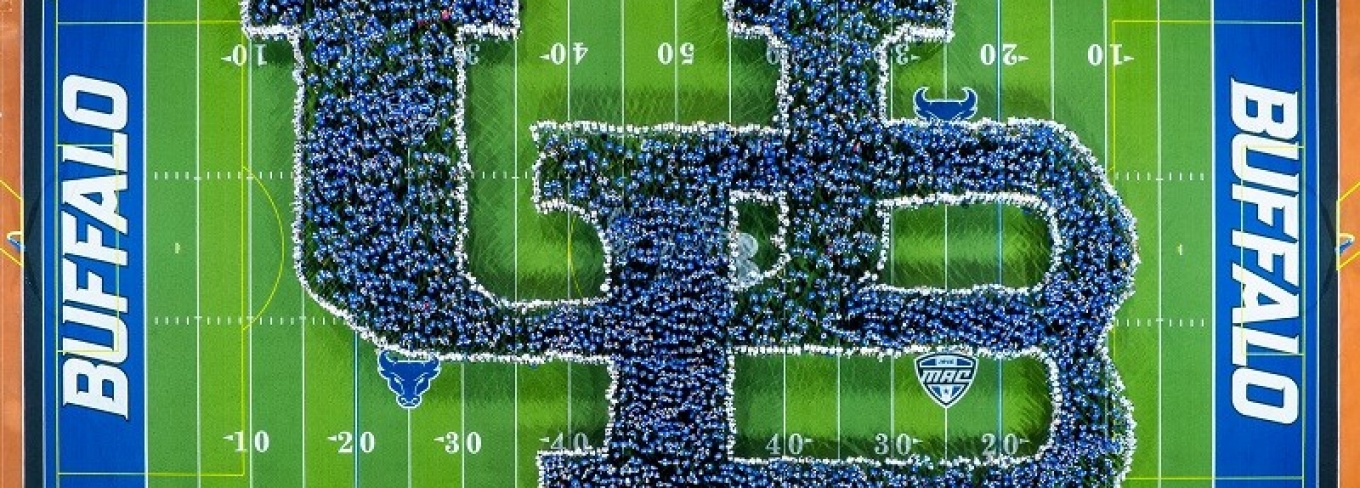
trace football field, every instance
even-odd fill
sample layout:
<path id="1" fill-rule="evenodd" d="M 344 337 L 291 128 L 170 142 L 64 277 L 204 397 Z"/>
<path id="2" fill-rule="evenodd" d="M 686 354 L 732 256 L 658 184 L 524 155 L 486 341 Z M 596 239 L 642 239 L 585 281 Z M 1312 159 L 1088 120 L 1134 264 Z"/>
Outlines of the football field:
<path id="1" fill-rule="evenodd" d="M 148 486 L 389 486 L 532 487 L 538 484 L 537 452 L 602 446 L 604 442 L 610 375 L 600 365 L 444 362 L 419 408 L 402 409 L 379 372 L 376 349 L 311 298 L 293 269 L 295 53 L 287 43 L 252 39 L 243 32 L 236 0 L 146 0 L 145 39 L 145 332 L 144 345 L 145 471 L 123 473 L 63 469 L 56 459 L 57 485 L 123 476 L 146 477 Z M 977 93 L 977 119 L 1035 118 L 1063 123 L 1094 155 L 1137 222 L 1139 264 L 1132 294 L 1118 312 L 1107 342 L 1132 407 L 1137 442 L 1124 486 L 1209 486 L 1214 480 L 1214 93 L 1211 0 L 957 0 L 951 43 L 889 45 L 888 116 L 913 119 L 913 93 L 926 86 L 930 98 L 962 99 L 965 87 Z M 466 123 L 470 165 L 468 254 L 474 276 L 492 292 L 519 300 L 596 296 L 605 277 L 602 241 L 585 221 L 565 214 L 540 214 L 530 200 L 537 153 L 529 125 L 542 121 L 598 121 L 622 125 L 707 122 L 767 125 L 775 115 L 779 57 L 762 40 L 732 37 L 719 0 L 522 0 L 516 39 L 476 42 L 469 50 Z M 737 357 L 733 391 L 737 457 L 871 458 L 1032 456 L 1046 441 L 1053 411 L 1046 364 L 1033 358 L 982 359 L 967 397 L 946 410 L 926 396 L 911 356 L 885 357 L 779 354 Z M 898 211 L 893 218 L 886 270 L 890 284 L 955 288 L 994 283 L 1023 287 L 1037 282 L 1050 261 L 1048 230 L 1039 218 L 1012 207 L 983 204 Z M 753 207 L 738 226 L 768 244 L 774 226 Z M 58 3 L 57 36 L 119 22 L 84 17 L 65 21 Z M 1306 468 L 1297 475 L 1261 479 L 1299 486 Z M 86 144 L 56 135 L 60 145 Z M 768 267 L 773 252 L 755 256 Z"/>

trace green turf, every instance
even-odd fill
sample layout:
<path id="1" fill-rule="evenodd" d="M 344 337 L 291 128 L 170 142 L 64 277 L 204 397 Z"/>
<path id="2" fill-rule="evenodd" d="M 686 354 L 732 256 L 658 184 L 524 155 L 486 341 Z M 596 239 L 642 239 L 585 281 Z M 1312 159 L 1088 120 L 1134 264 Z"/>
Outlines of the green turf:
<path id="1" fill-rule="evenodd" d="M 221 60 L 239 44 L 256 53 L 239 28 L 236 0 L 152 0 L 148 30 L 148 139 L 149 455 L 153 486 L 339 485 L 534 486 L 536 453 L 562 436 L 598 446 L 603 437 L 608 377 L 601 366 L 554 364 L 539 366 L 446 363 L 419 410 L 400 410 L 376 373 L 373 350 L 304 293 L 291 268 L 292 63 L 287 46 L 268 44 L 263 65 L 237 66 Z M 1138 446 L 1128 486 L 1203 486 L 1210 474 L 1209 182 L 1209 24 L 1197 22 L 1156 23 L 1159 5 L 1151 0 L 1108 2 L 1068 0 L 959 0 L 953 43 L 892 47 L 890 114 L 911 118 L 911 92 L 928 85 L 932 97 L 957 97 L 966 85 L 979 93 L 979 118 L 1032 117 L 1058 120 L 1072 129 L 1114 175 L 1114 184 L 1138 220 L 1141 262 L 1134 294 L 1121 310 L 1109 344 L 1134 406 Z M 635 124 L 700 121 L 768 122 L 774 111 L 775 67 L 767 63 L 764 42 L 728 38 L 718 0 L 648 1 L 524 0 L 519 40 L 481 43 L 469 75 L 468 124 L 473 169 L 470 252 L 478 279 L 499 294 L 522 299 L 594 295 L 603 276 L 599 239 L 578 218 L 537 214 L 529 200 L 534 149 L 527 128 L 538 120 L 590 120 Z M 898 436 L 914 438 L 910 452 L 960 455 L 981 453 L 988 435 L 1001 447 L 1008 433 L 1030 440 L 1017 451 L 1025 455 L 1043 440 L 1047 414 L 1042 370 L 1032 360 L 986 361 L 974 390 L 946 416 L 917 385 L 910 356 L 888 361 L 865 357 L 769 356 L 739 359 L 735 387 L 739 454 L 760 457 L 774 436 L 785 453 L 792 433 L 809 440 L 801 455 L 820 457 L 901 457 Z M 1007 206 L 925 209 L 895 224 L 888 281 L 906 285 L 1032 284 L 1044 267 L 1043 225 Z M 1210 0 L 1186 0 L 1161 4 L 1161 19 L 1207 19 Z M 1133 60 L 1117 67 L 1088 64 L 1089 46 L 1117 42 Z M 1009 44 L 1029 59 L 1014 65 L 981 63 L 980 52 Z M 694 46 L 693 64 L 659 62 L 661 44 Z M 236 433 L 268 438 L 268 449 L 237 452 Z M 539 58 L 561 42 L 569 60 L 561 66 Z M 570 55 L 579 41 L 588 50 L 578 65 Z M 879 454 L 879 433 L 889 442 L 888 454 Z M 450 432 L 464 441 L 451 453 Z M 349 454 L 335 440 L 353 438 Z"/>

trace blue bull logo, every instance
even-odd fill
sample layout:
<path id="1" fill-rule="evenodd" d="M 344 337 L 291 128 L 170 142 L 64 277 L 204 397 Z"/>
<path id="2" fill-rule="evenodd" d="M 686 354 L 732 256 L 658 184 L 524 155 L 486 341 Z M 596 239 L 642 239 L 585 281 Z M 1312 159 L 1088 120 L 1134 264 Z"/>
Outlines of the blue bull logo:
<path id="1" fill-rule="evenodd" d="M 928 90 L 926 87 L 921 87 L 914 93 L 914 111 L 919 118 L 927 120 L 948 121 L 956 121 L 970 119 L 977 113 L 977 94 L 970 88 L 964 88 L 965 96 L 962 100 L 943 99 L 930 100 L 925 97 Z"/>
<path id="2" fill-rule="evenodd" d="M 423 394 L 430 388 L 432 380 L 439 375 L 441 369 L 439 359 L 417 360 L 396 360 L 391 351 L 380 351 L 377 356 L 379 374 L 386 380 L 389 388 L 395 394 L 398 405 L 406 409 L 414 409 L 422 403 Z"/>

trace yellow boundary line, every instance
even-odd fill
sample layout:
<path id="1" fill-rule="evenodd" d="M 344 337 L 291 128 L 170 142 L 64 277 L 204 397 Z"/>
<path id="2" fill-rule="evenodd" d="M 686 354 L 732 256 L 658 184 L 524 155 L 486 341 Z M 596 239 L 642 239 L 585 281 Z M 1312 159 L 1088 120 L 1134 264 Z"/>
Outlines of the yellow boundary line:
<path id="1" fill-rule="evenodd" d="M 17 258 L 6 249 L 0 248 L 0 253 L 3 254 L 17 265 L 23 268 L 23 263 L 21 258 Z"/>
<path id="2" fill-rule="evenodd" d="M 5 190 L 12 195 L 22 203 L 22 197 L 13 187 L 3 180 L 0 180 L 0 186 L 3 186 Z"/>
<path id="3" fill-rule="evenodd" d="M 1344 193 L 1340 196 L 1338 200 L 1338 204 L 1342 202 L 1358 190 L 1360 190 L 1360 182 L 1358 182 L 1351 187 Z"/>
<path id="4" fill-rule="evenodd" d="M 1342 222 L 1342 203 L 1349 197 L 1356 193 L 1360 188 L 1360 182 L 1357 182 L 1343 193 L 1337 200 L 1337 216 L 1336 229 L 1338 233 L 1342 232 L 1341 226 Z M 1356 250 L 1352 256 L 1343 261 L 1339 261 L 1336 269 L 1340 270 L 1360 258 L 1360 250 Z M 1338 254 L 1338 259 L 1341 257 Z"/>
<path id="5" fill-rule="evenodd" d="M 22 237 L 23 231 L 23 198 L 11 185 L 3 180 L 0 180 L 0 187 L 3 187 L 6 192 L 14 196 L 19 203 L 18 208 L 19 223 L 20 227 L 18 231 Z M 10 260 L 20 267 L 24 267 L 23 256 L 21 252 L 17 256 L 13 254 L 6 248 L 0 247 L 0 254 L 3 254 Z"/>

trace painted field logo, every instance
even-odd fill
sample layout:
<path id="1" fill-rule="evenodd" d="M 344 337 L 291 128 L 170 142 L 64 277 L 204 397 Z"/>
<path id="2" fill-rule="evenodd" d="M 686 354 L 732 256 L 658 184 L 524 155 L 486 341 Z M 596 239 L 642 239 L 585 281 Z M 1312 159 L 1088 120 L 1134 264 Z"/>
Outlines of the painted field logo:
<path id="1" fill-rule="evenodd" d="M 926 98 L 928 87 L 921 87 L 916 90 L 913 98 L 915 114 L 922 119 L 944 121 L 960 121 L 970 119 L 976 115 L 977 109 L 977 94 L 972 88 L 964 88 L 965 97 L 961 99 L 945 99 L 931 100 Z"/>
<path id="2" fill-rule="evenodd" d="M 971 357 L 954 353 L 940 352 L 921 356 L 916 361 L 916 374 L 922 386 L 931 398 L 943 408 L 949 408 L 962 399 L 973 383 L 977 367 L 977 360 Z"/>
<path id="3" fill-rule="evenodd" d="M 391 351 L 382 351 L 377 356 L 379 374 L 387 381 L 389 389 L 395 394 L 398 405 L 406 409 L 414 409 L 421 404 L 423 395 L 429 388 L 433 379 L 439 375 L 441 369 L 438 359 L 418 360 L 397 360 Z"/>

